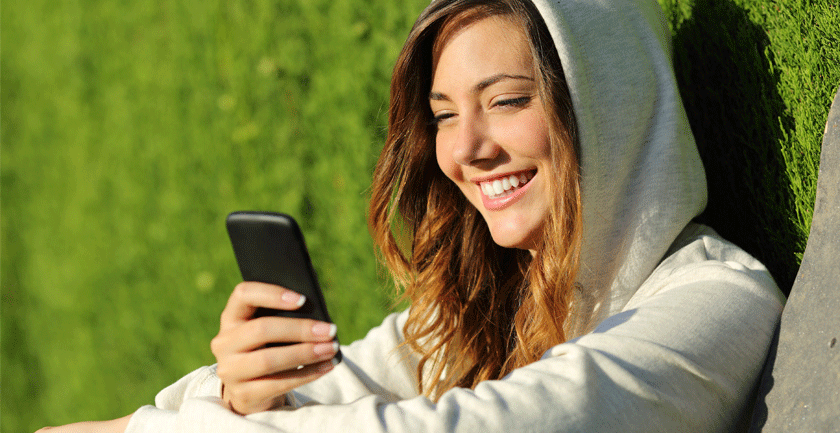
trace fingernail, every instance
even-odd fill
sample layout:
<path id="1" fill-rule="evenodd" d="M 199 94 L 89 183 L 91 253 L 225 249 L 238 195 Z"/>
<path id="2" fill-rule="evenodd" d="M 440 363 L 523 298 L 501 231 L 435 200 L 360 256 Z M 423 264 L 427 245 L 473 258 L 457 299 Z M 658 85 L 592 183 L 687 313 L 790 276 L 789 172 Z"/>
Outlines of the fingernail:
<path id="1" fill-rule="evenodd" d="M 328 342 L 326 343 L 320 343 L 313 346 L 314 353 L 318 356 L 337 353 L 338 348 L 338 342 Z"/>
<path id="2" fill-rule="evenodd" d="M 304 304 L 306 300 L 305 296 L 289 290 L 285 290 L 281 296 L 281 299 L 285 302 L 293 304 L 300 308 Z"/>
<path id="3" fill-rule="evenodd" d="M 313 335 L 320 336 L 326 336 L 330 338 L 334 338 L 337 332 L 337 328 L 335 324 L 323 322 L 318 322 L 313 325 L 312 330 Z"/>

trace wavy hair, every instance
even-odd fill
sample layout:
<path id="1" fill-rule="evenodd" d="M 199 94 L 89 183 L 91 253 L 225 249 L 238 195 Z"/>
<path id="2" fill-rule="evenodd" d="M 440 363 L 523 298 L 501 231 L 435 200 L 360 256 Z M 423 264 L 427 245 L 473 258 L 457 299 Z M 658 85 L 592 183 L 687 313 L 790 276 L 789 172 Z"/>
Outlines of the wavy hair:
<path id="1" fill-rule="evenodd" d="M 580 252 L 582 226 L 579 173 L 574 118 L 569 93 L 555 46 L 539 13 L 528 0 L 440 0 L 429 6 L 415 23 L 396 62 L 391 83 L 388 136 L 374 172 L 369 211 L 369 225 L 379 254 L 411 306 L 404 330 L 406 345 L 420 354 L 417 377 L 420 392 L 434 399 L 453 387 L 473 388 L 481 381 L 500 378 L 517 368 L 538 360 L 547 349 L 566 340 L 565 323 L 571 309 Z M 493 242 L 487 225 L 477 210 L 437 166 L 435 154 L 436 132 L 429 103 L 435 41 L 489 16 L 502 16 L 519 25 L 528 37 L 540 95 L 547 116 L 551 141 L 551 160 L 555 176 L 546 176 L 554 203 L 533 256 L 527 251 L 500 247 Z"/>

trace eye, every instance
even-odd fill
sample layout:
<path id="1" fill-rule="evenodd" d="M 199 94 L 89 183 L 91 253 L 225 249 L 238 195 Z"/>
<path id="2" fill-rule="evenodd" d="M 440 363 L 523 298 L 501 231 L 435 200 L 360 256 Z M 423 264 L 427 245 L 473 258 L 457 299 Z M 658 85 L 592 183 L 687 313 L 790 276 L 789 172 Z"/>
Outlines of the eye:
<path id="1" fill-rule="evenodd" d="M 455 113 L 447 111 L 445 111 L 438 114 L 434 115 L 430 122 L 430 124 L 438 126 L 446 123 L 446 121 L 455 117 Z"/>
<path id="2" fill-rule="evenodd" d="M 493 106 L 504 107 L 525 107 L 531 102 L 532 98 L 531 96 L 523 96 L 521 97 L 512 98 L 504 99 L 500 100 L 493 104 Z"/>

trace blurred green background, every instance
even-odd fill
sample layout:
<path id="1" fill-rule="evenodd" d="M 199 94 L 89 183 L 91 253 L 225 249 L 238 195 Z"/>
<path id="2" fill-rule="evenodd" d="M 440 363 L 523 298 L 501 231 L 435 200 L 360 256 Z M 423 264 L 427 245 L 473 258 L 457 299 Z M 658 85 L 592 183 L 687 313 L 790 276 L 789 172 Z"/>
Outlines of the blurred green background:
<path id="1" fill-rule="evenodd" d="M 359 338 L 393 308 L 393 286 L 375 261 L 365 222 L 366 201 L 372 168 L 384 139 L 390 69 L 412 22 L 427 1 L 298 0 L 97 2 L 32 0 L 0 3 L 2 54 L 2 154 L 2 365 L 2 432 L 32 431 L 42 426 L 121 416 L 152 400 L 157 391 L 198 366 L 214 362 L 208 344 L 217 331 L 219 313 L 239 277 L 222 222 L 233 210 L 258 209 L 287 212 L 299 219 L 343 342 Z M 674 34 L 677 76 L 710 178 L 710 207 L 702 219 L 767 262 L 782 287 L 790 287 L 808 236 L 822 130 L 834 90 L 840 82 L 839 8 L 831 1 L 661 0 Z"/>

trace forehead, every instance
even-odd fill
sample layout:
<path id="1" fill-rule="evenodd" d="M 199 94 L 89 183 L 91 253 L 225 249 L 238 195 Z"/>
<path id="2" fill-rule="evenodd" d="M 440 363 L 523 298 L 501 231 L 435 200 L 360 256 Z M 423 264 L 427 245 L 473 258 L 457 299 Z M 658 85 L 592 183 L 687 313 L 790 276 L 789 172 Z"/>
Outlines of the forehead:
<path id="1" fill-rule="evenodd" d="M 505 16 L 492 16 L 475 21 L 453 31 L 442 30 L 440 38 L 435 44 L 436 48 L 433 59 L 433 86 L 443 78 L 457 78 L 466 79 L 472 77 L 481 78 L 500 73 L 532 74 L 533 60 L 530 45 L 520 24 Z"/>

